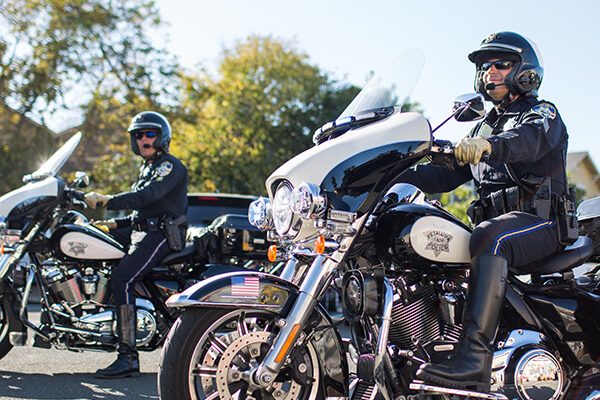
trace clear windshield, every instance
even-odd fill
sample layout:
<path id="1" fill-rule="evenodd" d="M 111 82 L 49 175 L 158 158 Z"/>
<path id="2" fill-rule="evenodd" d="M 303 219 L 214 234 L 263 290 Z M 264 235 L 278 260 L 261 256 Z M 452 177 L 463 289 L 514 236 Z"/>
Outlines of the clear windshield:
<path id="1" fill-rule="evenodd" d="M 80 141 L 82 136 L 81 132 L 78 132 L 68 140 L 45 162 L 34 172 L 30 175 L 35 179 L 42 179 L 51 176 L 55 176 L 66 162 L 77 147 Z"/>
<path id="2" fill-rule="evenodd" d="M 409 98 L 419 78 L 422 71 L 425 59 L 424 53 L 418 49 L 410 49 L 405 51 L 398 57 L 384 67 L 380 72 L 374 73 L 372 77 L 338 118 L 339 119 L 350 116 L 355 116 L 365 111 L 369 110 L 380 109 L 386 107 L 401 107 Z"/>

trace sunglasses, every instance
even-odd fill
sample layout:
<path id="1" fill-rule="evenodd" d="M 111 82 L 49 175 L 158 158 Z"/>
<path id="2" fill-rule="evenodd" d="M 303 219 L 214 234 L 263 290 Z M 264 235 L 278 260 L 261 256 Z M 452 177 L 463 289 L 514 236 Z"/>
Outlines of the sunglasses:
<path id="1" fill-rule="evenodd" d="M 137 140 L 141 140 L 144 136 L 151 139 L 156 137 L 158 134 L 158 132 L 154 131 L 139 131 L 134 133 L 135 137 Z"/>
<path id="2" fill-rule="evenodd" d="M 487 71 L 493 66 L 498 70 L 507 70 L 513 67 L 514 63 L 513 61 L 497 60 L 499 61 L 488 62 L 482 63 L 480 67 L 481 71 Z"/>

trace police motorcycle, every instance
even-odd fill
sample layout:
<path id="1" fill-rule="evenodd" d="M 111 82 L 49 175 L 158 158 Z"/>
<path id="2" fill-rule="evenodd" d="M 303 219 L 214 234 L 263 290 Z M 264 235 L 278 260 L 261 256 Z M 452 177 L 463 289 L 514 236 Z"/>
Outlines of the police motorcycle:
<path id="1" fill-rule="evenodd" d="M 338 119 L 317 130 L 313 138 L 316 145 L 283 164 L 265 180 L 270 199 L 259 199 L 249 208 L 249 221 L 280 239 L 279 247 L 271 251 L 287 262 L 280 276 L 251 272 L 225 274 L 199 283 L 167 300 L 167 306 L 183 310 L 163 346 L 158 379 L 160 399 L 449 399 L 468 398 L 509 399 L 600 399 L 597 363 L 599 347 L 600 279 L 594 270 L 576 279 L 572 271 L 594 253 L 591 238 L 583 236 L 565 250 L 532 266 L 530 280 L 517 270 L 511 271 L 502 320 L 495 345 L 492 394 L 432 386 L 416 380 L 415 373 L 422 363 L 444 360 L 455 351 L 462 331 L 461 321 L 466 295 L 470 258 L 468 244 L 472 229 L 425 196 L 416 186 L 394 183 L 401 173 L 425 157 L 444 165 L 454 156 L 451 143 L 434 139 L 429 122 L 419 113 L 401 111 L 399 106 L 413 84 L 400 82 L 390 86 L 376 74 Z M 458 96 L 452 116 L 459 121 L 474 121 L 485 114 L 481 95 Z M 343 319 L 333 319 L 318 302 L 331 284 L 341 291 Z M 419 75 L 398 62 L 396 77 L 409 78 Z M 349 324 L 350 342 L 341 336 Z M 418 57 L 409 53 L 409 63 Z"/>
<path id="2" fill-rule="evenodd" d="M 109 234 L 92 225 L 80 210 L 84 209 L 83 194 L 77 189 L 86 186 L 89 179 L 84 173 L 78 173 L 74 183 L 68 183 L 58 176 L 60 169 L 73 153 L 81 139 L 81 133 L 76 133 L 35 172 L 24 177 L 25 185 L 0 197 L 1 234 L 0 263 L 0 358 L 6 355 L 14 345 L 26 345 L 28 327 L 34 332 L 34 346 L 46 348 L 53 347 L 76 351 L 86 350 L 113 351 L 116 347 L 116 319 L 109 285 L 111 270 L 126 253 L 126 249 Z M 166 308 L 164 301 L 172 294 L 183 290 L 202 278 L 206 266 L 194 243 L 189 243 L 181 251 L 168 254 L 137 289 L 137 345 L 140 350 L 152 351 L 162 344 L 170 327 L 177 317 L 173 311 Z M 39 325 L 28 319 L 28 309 L 34 280 L 40 290 L 41 316 Z M 232 266 L 215 266 L 229 271 L 244 269 Z"/>

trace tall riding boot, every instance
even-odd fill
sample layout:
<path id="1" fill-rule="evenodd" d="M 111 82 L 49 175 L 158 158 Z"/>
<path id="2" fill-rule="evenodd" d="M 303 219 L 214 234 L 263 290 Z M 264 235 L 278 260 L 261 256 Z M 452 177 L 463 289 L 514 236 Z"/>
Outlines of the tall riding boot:
<path id="1" fill-rule="evenodd" d="M 481 392 L 489 392 L 490 388 L 491 369 L 493 357 L 493 346 L 505 295 L 507 272 L 507 261 L 503 256 L 483 255 L 473 259 L 470 272 L 468 294 L 463 319 L 463 336 L 456 353 L 450 360 L 439 364 L 423 364 L 417 372 L 417 377 L 427 382 L 440 386 L 475 390 Z"/>
<path id="2" fill-rule="evenodd" d="M 135 306 L 131 304 L 117 306 L 117 333 L 119 336 L 119 341 L 117 349 L 119 354 L 116 361 L 106 368 L 97 370 L 95 376 L 102 379 L 111 379 L 140 376 L 138 355 L 136 347 L 136 313 Z"/>

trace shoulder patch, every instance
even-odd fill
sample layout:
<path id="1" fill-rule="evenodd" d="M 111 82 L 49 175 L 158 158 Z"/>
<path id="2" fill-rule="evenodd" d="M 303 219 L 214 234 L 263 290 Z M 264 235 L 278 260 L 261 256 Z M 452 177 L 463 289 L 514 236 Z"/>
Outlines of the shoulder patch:
<path id="1" fill-rule="evenodd" d="M 533 112 L 538 114 L 545 118 L 552 119 L 556 118 L 556 109 L 552 104 L 546 103 L 542 103 L 535 105 L 531 110 Z"/>
<path id="2" fill-rule="evenodd" d="M 164 161 L 156 167 L 157 176 L 164 177 L 170 174 L 173 169 L 173 163 L 169 161 Z"/>

